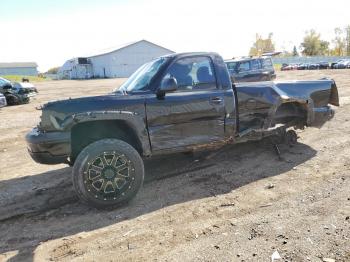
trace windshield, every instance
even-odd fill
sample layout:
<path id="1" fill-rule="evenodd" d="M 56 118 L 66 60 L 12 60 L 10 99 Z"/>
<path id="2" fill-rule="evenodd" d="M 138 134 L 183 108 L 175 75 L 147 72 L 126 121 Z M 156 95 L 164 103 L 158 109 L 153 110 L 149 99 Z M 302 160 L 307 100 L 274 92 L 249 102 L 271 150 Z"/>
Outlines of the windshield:
<path id="1" fill-rule="evenodd" d="M 115 90 L 116 91 L 120 90 L 128 92 L 140 90 L 147 86 L 159 69 L 164 63 L 166 60 L 166 58 L 159 58 L 143 65 L 135 72 L 131 75 L 128 79 L 120 88 Z"/>
<path id="2" fill-rule="evenodd" d="M 0 77 L 0 82 L 3 83 L 10 83 L 10 81 L 4 78 Z"/>

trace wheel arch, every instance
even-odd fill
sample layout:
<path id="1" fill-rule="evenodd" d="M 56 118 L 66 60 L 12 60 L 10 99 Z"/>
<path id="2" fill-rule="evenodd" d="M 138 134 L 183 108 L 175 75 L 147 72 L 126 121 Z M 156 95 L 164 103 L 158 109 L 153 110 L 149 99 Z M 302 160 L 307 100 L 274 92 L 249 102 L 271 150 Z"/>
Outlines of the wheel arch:
<path id="1" fill-rule="evenodd" d="M 143 128 L 130 121 L 123 119 L 104 119 L 96 120 L 89 119 L 91 120 L 80 121 L 70 127 L 71 133 L 71 160 L 75 161 L 74 160 L 81 151 L 88 145 L 99 140 L 109 138 L 114 138 L 119 139 L 129 144 L 133 147 L 138 151 L 140 155 L 150 155 L 150 149 L 147 131 Z"/>
<path id="2" fill-rule="evenodd" d="M 304 126 L 307 124 L 308 112 L 308 101 L 286 101 L 277 105 L 275 111 L 273 115 L 273 124 L 285 124 L 288 126 Z"/>
<path id="3" fill-rule="evenodd" d="M 19 96 L 11 92 L 6 92 L 3 94 L 5 97 L 8 105 L 15 105 L 19 103 L 20 101 L 19 97 L 17 97 Z"/>

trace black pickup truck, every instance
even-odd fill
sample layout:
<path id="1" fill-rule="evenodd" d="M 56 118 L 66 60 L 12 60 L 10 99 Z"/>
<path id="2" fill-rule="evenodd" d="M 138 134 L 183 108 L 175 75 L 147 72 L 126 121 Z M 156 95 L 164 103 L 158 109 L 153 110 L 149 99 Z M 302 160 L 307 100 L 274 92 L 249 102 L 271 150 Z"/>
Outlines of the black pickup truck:
<path id="1" fill-rule="evenodd" d="M 333 80 L 246 83 L 232 84 L 224 60 L 217 53 L 182 53 L 161 57 L 140 67 L 120 88 L 107 95 L 50 102 L 43 106 L 40 124 L 26 135 L 30 156 L 37 162 L 47 164 L 67 163 L 73 166 L 73 182 L 79 197 L 86 202 L 97 207 L 108 207 L 123 204 L 134 197 L 143 183 L 144 177 L 143 158 L 161 154 L 199 150 L 221 146 L 228 143 L 236 143 L 251 140 L 257 140 L 270 136 L 280 136 L 293 129 L 301 129 L 307 126 L 321 126 L 333 116 L 334 112 L 330 105 L 339 106 L 337 86 Z"/>

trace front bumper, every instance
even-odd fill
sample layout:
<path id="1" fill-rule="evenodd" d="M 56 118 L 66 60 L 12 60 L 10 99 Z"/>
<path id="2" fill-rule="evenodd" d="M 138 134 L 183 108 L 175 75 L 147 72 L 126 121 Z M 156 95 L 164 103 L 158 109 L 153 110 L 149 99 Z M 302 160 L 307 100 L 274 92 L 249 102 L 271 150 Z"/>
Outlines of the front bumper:
<path id="1" fill-rule="evenodd" d="M 68 163 L 68 158 L 70 154 L 70 132 L 52 132 L 44 133 L 40 131 L 36 128 L 34 128 L 26 135 L 26 139 L 29 153 L 34 161 L 38 163 L 45 164 L 51 164 Z"/>
<path id="2" fill-rule="evenodd" d="M 17 94 L 19 101 L 20 105 L 21 104 L 29 103 L 31 97 L 27 94 Z"/>

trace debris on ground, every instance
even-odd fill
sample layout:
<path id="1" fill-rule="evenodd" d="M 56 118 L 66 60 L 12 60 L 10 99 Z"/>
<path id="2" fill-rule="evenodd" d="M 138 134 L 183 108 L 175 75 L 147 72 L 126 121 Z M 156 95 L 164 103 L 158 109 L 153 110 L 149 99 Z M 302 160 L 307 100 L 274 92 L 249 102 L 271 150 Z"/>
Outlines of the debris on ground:
<path id="1" fill-rule="evenodd" d="M 322 258 L 322 261 L 325 262 L 335 262 L 335 259 L 329 258 Z"/>
<path id="2" fill-rule="evenodd" d="M 269 184 L 268 184 L 266 188 L 269 189 L 271 189 L 275 187 L 275 184 L 271 183 Z"/>
<path id="3" fill-rule="evenodd" d="M 276 260 L 282 259 L 278 251 L 276 249 L 276 252 L 275 250 L 271 256 L 271 262 L 274 262 Z"/>
<path id="4" fill-rule="evenodd" d="M 225 204 L 221 204 L 220 207 L 228 207 L 235 206 L 235 203 L 229 203 Z"/>

